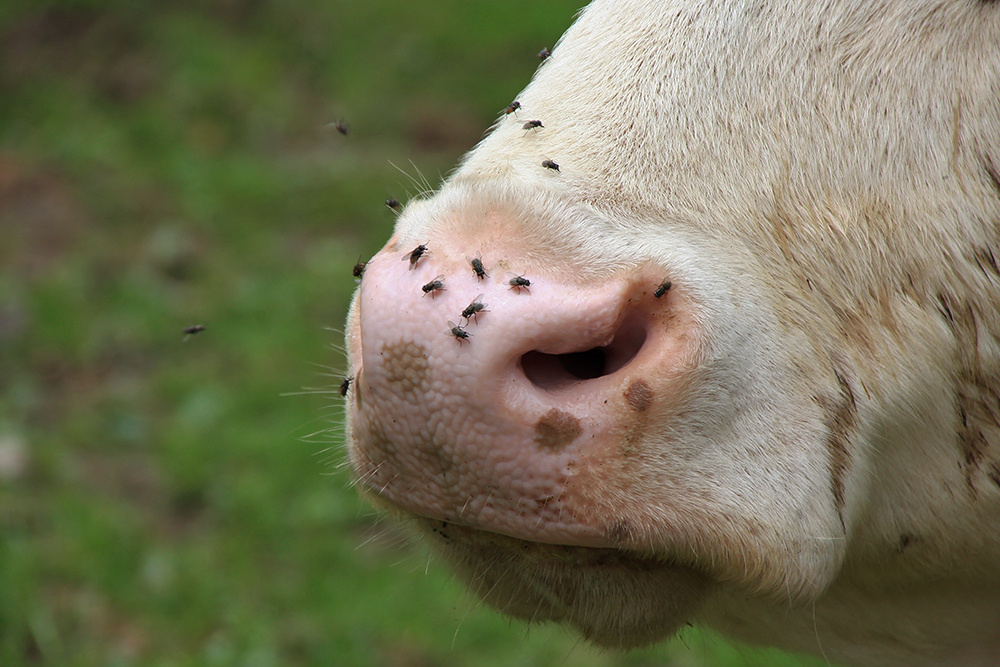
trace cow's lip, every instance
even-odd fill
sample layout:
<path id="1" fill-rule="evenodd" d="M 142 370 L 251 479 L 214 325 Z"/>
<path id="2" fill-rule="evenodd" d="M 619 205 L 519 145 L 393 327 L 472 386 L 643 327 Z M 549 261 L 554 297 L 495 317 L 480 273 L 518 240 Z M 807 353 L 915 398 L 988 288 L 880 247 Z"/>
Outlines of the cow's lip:
<path id="1" fill-rule="evenodd" d="M 610 547 L 594 547 L 537 542 L 434 519 L 411 516 L 432 547 L 467 585 L 486 602 L 507 615 L 530 622 L 553 621 L 573 625 L 590 641 L 609 648 L 626 649 L 648 645 L 669 636 L 692 621 L 707 596 L 712 581 L 704 572 L 662 556 L 653 556 Z"/>
<path id="2" fill-rule="evenodd" d="M 455 541 L 525 554 L 527 558 L 543 563 L 575 564 L 588 566 L 615 563 L 630 563 L 643 569 L 653 567 L 679 567 L 675 562 L 658 557 L 638 554 L 632 551 L 610 547 L 536 541 L 457 523 L 419 516 L 416 520 L 421 531 L 429 534 L 446 546 Z"/>

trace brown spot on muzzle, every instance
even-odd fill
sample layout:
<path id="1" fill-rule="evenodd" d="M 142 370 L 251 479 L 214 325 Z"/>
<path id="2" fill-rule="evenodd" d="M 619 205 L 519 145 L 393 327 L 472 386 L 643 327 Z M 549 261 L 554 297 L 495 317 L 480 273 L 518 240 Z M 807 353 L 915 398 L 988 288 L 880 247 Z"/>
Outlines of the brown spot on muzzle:
<path id="1" fill-rule="evenodd" d="M 578 419 L 573 415 L 552 407 L 534 426 L 535 436 L 534 441 L 540 446 L 548 449 L 557 450 L 563 448 L 577 438 L 582 432 L 582 428 Z"/>
<path id="2" fill-rule="evenodd" d="M 653 395 L 652 390 L 644 380 L 636 380 L 630 384 L 624 393 L 624 397 L 629 407 L 635 411 L 642 412 L 646 410 L 651 404 Z"/>
<path id="3" fill-rule="evenodd" d="M 425 346 L 414 342 L 405 341 L 394 343 L 385 343 L 382 347 L 381 354 L 386 375 L 389 382 L 397 386 L 405 393 L 417 395 L 424 393 L 424 387 L 428 373 L 427 350 Z"/>

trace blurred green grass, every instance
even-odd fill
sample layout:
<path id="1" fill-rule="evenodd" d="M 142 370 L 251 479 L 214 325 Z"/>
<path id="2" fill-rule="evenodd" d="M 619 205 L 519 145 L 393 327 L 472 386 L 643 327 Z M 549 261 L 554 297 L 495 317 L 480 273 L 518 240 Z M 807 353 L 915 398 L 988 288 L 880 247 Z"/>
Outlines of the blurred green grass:
<path id="1" fill-rule="evenodd" d="M 0 665 L 338 665 L 414 667 L 436 665 L 670 665 L 805 664 L 776 652 L 732 648 L 710 634 L 689 631 L 682 642 L 623 655 L 594 650 L 561 628 L 513 623 L 476 604 L 425 551 L 358 501 L 342 463 L 339 396 L 341 327 L 354 284 L 349 271 L 354 262 L 375 252 L 390 233 L 394 215 L 382 204 L 389 195 L 404 200 L 440 180 L 530 79 L 540 47 L 551 46 L 570 22 L 581 0 L 275 2 L 264 0 L 150 2 L 85 0 L 49 3 L 15 1 L 0 4 Z M 205 332 L 185 338 L 183 327 L 204 324 Z M 329 127 L 340 119 L 351 129 L 344 137 Z"/>

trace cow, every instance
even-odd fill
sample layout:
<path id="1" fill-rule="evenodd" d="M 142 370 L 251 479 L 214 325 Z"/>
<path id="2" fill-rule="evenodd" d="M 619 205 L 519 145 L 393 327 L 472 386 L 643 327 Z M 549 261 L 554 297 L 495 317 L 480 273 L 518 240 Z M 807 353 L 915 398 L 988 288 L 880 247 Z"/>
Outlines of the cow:
<path id="1" fill-rule="evenodd" d="M 565 623 L 599 646 L 628 649 L 668 638 L 687 623 L 704 624 L 730 637 L 861 665 L 1000 664 L 1000 2 L 976 0 L 831 0 L 824 2 L 656 0 L 596 0 L 581 13 L 517 99 L 517 114 L 504 114 L 434 195 L 408 202 L 387 244 L 368 263 L 348 316 L 347 449 L 356 484 L 371 501 L 416 527 L 454 572 L 485 602 L 514 618 Z"/>

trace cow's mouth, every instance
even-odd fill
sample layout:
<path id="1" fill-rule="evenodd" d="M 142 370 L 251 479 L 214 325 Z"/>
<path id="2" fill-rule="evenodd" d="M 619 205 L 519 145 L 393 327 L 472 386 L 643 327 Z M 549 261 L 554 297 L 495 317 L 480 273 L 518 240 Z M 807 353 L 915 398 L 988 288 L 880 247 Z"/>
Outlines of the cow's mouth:
<path id="1" fill-rule="evenodd" d="M 558 545 L 532 542 L 431 519 L 418 519 L 418 524 L 433 547 L 477 596 L 503 613 L 522 620 L 563 622 L 573 625 L 589 640 L 601 646 L 624 649 L 647 645 L 669 636 L 691 620 L 705 598 L 708 582 L 705 575 L 689 567 L 616 549 Z"/>

